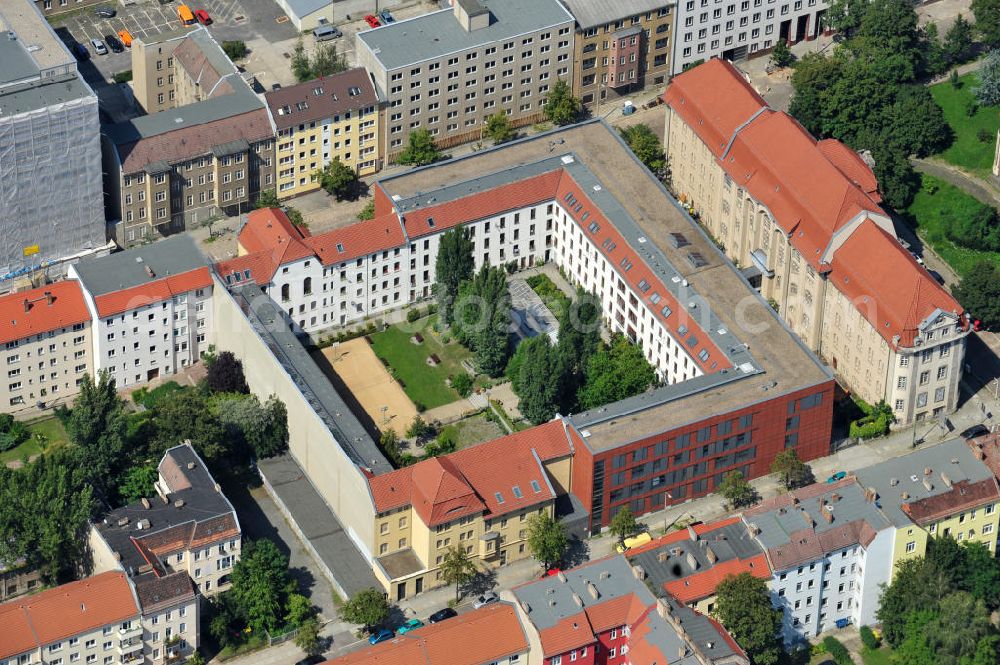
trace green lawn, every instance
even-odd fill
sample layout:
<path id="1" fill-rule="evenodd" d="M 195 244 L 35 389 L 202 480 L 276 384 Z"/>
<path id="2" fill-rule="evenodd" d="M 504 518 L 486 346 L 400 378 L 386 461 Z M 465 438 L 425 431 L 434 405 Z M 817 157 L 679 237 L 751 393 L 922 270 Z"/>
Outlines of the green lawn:
<path id="1" fill-rule="evenodd" d="M 385 331 L 371 335 L 372 347 L 377 356 L 388 363 L 403 386 L 405 392 L 417 406 L 431 409 L 460 399 L 459 394 L 445 383 L 448 377 L 465 372 L 461 362 L 472 357 L 470 351 L 452 339 L 448 344 L 443 344 L 441 335 L 433 330 L 433 326 L 437 319 L 437 314 L 415 322 L 389 327 Z M 432 353 L 442 361 L 436 367 L 430 367 L 426 361 Z M 422 344 L 414 344 L 410 341 L 416 329 L 423 337 Z"/>
<path id="2" fill-rule="evenodd" d="M 1000 110 L 996 107 L 980 107 L 972 117 L 967 116 L 968 103 L 974 99 L 973 88 L 978 85 L 978 77 L 974 72 L 958 78 L 962 85 L 956 90 L 948 81 L 931 87 L 931 93 L 944 112 L 944 116 L 956 136 L 953 144 L 938 156 L 955 165 L 982 176 L 990 176 L 994 154 L 995 138 L 1000 127 Z M 977 136 L 981 129 L 986 129 L 990 136 L 990 140 L 982 143 Z"/>
<path id="3" fill-rule="evenodd" d="M 972 250 L 958 246 L 946 237 L 946 230 L 950 219 L 961 216 L 970 216 L 983 206 L 979 201 L 952 185 L 928 175 L 921 175 L 922 185 L 908 211 L 911 223 L 915 225 L 920 236 L 938 254 L 962 276 L 966 275 L 978 261 L 987 260 L 1000 266 L 1000 253 Z"/>
<path id="4" fill-rule="evenodd" d="M 68 437 L 60 421 L 54 417 L 50 417 L 27 424 L 30 435 L 29 439 L 17 447 L 0 454 L 0 464 L 5 464 L 10 461 L 19 460 L 25 455 L 29 457 L 39 454 L 46 450 L 50 451 L 60 448 L 68 443 Z M 35 436 L 36 432 L 42 434 L 46 442 L 44 448 Z"/>
<path id="5" fill-rule="evenodd" d="M 866 649 L 862 649 L 862 658 L 864 665 L 891 665 L 891 649 L 884 647 L 873 651 Z"/>
<path id="6" fill-rule="evenodd" d="M 506 433 L 497 424 L 486 419 L 485 415 L 479 414 L 462 420 L 450 426 L 456 430 L 459 449 L 475 445 L 501 437 Z"/>

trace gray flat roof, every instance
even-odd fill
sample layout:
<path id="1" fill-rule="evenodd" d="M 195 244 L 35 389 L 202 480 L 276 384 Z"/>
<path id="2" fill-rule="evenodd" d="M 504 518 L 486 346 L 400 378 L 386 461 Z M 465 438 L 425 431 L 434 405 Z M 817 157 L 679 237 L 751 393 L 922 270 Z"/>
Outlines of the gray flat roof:
<path id="1" fill-rule="evenodd" d="M 14 86 L 6 91 L 0 90 L 0 118 L 38 110 L 64 103 L 88 98 L 93 101 L 95 115 L 97 111 L 97 97 L 86 83 L 82 81 L 76 73 L 59 75 L 53 80 L 48 80 L 43 84 L 35 84 L 28 86 Z M 4 56 L 0 52 L 0 63 Z"/>
<path id="2" fill-rule="evenodd" d="M 573 21 L 573 16 L 556 0 L 484 0 L 481 4 L 491 11 L 490 26 L 469 32 L 460 25 L 451 8 L 437 11 L 357 33 L 357 40 L 369 49 L 387 71 L 458 52 L 505 40 L 515 36 Z"/>
<path id="3" fill-rule="evenodd" d="M 101 257 L 85 259 L 76 264 L 75 268 L 84 286 L 94 297 L 151 282 L 147 267 L 153 271 L 157 279 L 186 272 L 209 265 L 207 260 L 190 236 L 181 234 L 146 245 Z"/>
<path id="4" fill-rule="evenodd" d="M 674 0 L 561 0 L 574 16 L 580 28 L 584 29 L 609 23 L 635 15 L 653 11 L 676 4 Z"/>
<path id="5" fill-rule="evenodd" d="M 313 409 L 326 425 L 340 447 L 357 466 L 368 469 L 376 475 L 392 471 L 393 467 L 384 456 L 375 441 L 304 347 L 298 337 L 285 321 L 285 314 L 277 304 L 254 285 L 231 287 L 231 292 L 240 304 L 250 323 L 294 382 Z"/>
<path id="6" fill-rule="evenodd" d="M 944 472 L 952 483 L 966 480 L 971 483 L 988 479 L 993 474 L 983 461 L 976 459 L 972 451 L 963 439 L 957 438 L 855 471 L 859 483 L 865 488 L 872 487 L 878 492 L 878 505 L 896 527 L 911 525 L 913 521 L 900 509 L 902 504 L 917 501 L 949 491 L 949 487 L 940 478 Z M 927 468 L 931 470 L 930 477 L 932 489 L 928 490 L 923 482 Z M 901 496 L 905 491 L 909 498 L 904 500 Z"/>
<path id="7" fill-rule="evenodd" d="M 12 40 L 4 38 L 0 42 L 0 85 L 39 76 L 39 69 L 22 45 L 19 40 Z"/>
<path id="8" fill-rule="evenodd" d="M 31 51 L 30 57 L 38 69 L 49 69 L 63 67 L 76 72 L 76 61 L 37 7 L 35 2 L 27 0 L 14 0 L 0 3 L 0 28 L 3 32 L 12 31 L 17 35 L 16 43 Z M 0 70 L 7 68 L 6 58 L 0 54 Z M 4 34 L 4 41 L 10 41 Z"/>

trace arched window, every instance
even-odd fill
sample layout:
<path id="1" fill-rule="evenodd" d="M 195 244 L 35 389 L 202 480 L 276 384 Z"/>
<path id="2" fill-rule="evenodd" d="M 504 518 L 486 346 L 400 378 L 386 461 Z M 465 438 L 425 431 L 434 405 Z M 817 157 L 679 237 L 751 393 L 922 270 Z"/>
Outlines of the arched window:
<path id="1" fill-rule="evenodd" d="M 312 277 L 306 277 L 303 282 L 303 291 L 304 295 L 310 295 L 312 292 Z"/>
<path id="2" fill-rule="evenodd" d="M 288 301 L 290 298 L 290 290 L 288 284 L 283 284 L 281 287 L 281 295 L 282 301 Z"/>

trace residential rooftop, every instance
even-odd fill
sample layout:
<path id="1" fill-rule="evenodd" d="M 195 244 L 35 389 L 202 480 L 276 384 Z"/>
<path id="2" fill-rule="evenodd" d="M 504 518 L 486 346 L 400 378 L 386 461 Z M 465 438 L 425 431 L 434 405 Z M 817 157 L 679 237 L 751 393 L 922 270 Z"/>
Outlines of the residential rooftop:
<path id="1" fill-rule="evenodd" d="M 64 280 L 34 289 L 7 294 L 0 297 L 0 343 L 6 343 L 90 321 L 90 315 L 79 282 L 75 280 Z"/>
<path id="2" fill-rule="evenodd" d="M 671 7 L 676 4 L 674 0 L 561 0 L 567 9 L 573 14 L 580 29 L 584 30 L 649 12 L 653 12 L 665 7 Z"/>
<path id="3" fill-rule="evenodd" d="M 502 661 L 513 655 L 526 653 L 529 647 L 527 639 L 512 603 L 500 602 L 396 636 L 390 640 L 326 662 L 324 665 L 479 665 Z"/>
<path id="4" fill-rule="evenodd" d="M 117 292 L 148 285 L 152 282 L 178 276 L 207 267 L 209 263 L 192 238 L 186 234 L 179 234 L 156 242 L 101 257 L 86 259 L 75 264 L 75 269 L 85 289 L 96 298 Z"/>
<path id="5" fill-rule="evenodd" d="M 935 498 L 939 509 L 946 509 L 949 504 L 957 511 L 962 509 L 972 497 L 967 493 L 971 486 L 983 483 L 995 487 L 994 474 L 984 461 L 977 458 L 973 450 L 963 439 L 956 438 L 934 446 L 922 448 L 905 455 L 884 461 L 855 471 L 858 482 L 862 487 L 874 489 L 877 494 L 877 504 L 896 528 L 910 526 L 914 521 L 914 515 L 906 508 Z"/>
<path id="6" fill-rule="evenodd" d="M 368 48 L 388 72 L 393 70 L 502 41 L 539 30 L 573 22 L 573 16 L 556 0 L 485 0 L 480 4 L 491 13 L 489 26 L 467 32 L 460 24 L 451 7 L 357 33 L 358 48 Z"/>
<path id="7" fill-rule="evenodd" d="M 532 183 L 530 192 L 517 182 L 503 185 L 518 174 L 536 183 L 554 169 L 565 169 L 577 191 L 603 212 L 639 258 L 682 305 L 674 310 L 673 331 L 679 333 L 681 323 L 708 331 L 703 337 L 720 351 L 706 366 L 707 374 L 567 418 L 591 450 L 600 451 L 704 419 L 705 415 L 731 411 L 751 403 L 829 382 L 832 374 L 784 323 L 655 178 L 637 160 L 611 127 L 596 119 L 380 180 L 377 185 L 401 212 L 409 236 L 424 234 L 429 211 L 444 209 L 449 200 L 478 196 L 474 214 L 469 212 L 471 197 L 457 206 L 467 222 L 493 213 L 550 199 L 546 189 Z M 713 361 L 725 361 L 736 369 L 710 368 Z M 688 255 L 697 253 L 704 261 L 695 268 Z M 453 214 L 434 219 L 439 229 Z M 485 174 L 470 181 L 468 173 Z M 679 244 L 672 233 L 684 238 Z"/>
<path id="8" fill-rule="evenodd" d="M 373 83 L 364 68 L 355 68 L 344 72 L 314 79 L 295 85 L 266 92 L 265 98 L 278 131 L 302 124 L 337 117 L 346 113 L 377 106 L 379 101 Z"/>

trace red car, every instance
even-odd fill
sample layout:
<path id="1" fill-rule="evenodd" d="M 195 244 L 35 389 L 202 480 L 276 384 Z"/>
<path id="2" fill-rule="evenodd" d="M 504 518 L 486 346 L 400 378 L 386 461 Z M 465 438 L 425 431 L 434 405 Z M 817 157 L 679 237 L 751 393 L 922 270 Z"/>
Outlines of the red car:
<path id="1" fill-rule="evenodd" d="M 380 27 L 381 25 L 380 21 L 373 15 L 369 14 L 364 17 L 364 19 L 369 26 L 373 28 Z"/>
<path id="2" fill-rule="evenodd" d="M 212 24 L 212 20 L 207 11 L 206 12 L 204 9 L 194 10 L 194 14 L 198 22 L 205 26 Z"/>

